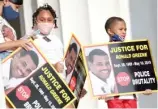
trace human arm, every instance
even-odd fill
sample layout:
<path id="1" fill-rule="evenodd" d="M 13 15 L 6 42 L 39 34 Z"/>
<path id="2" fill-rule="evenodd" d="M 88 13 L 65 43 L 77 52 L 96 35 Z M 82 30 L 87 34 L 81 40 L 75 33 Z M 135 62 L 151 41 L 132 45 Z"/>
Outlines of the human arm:
<path id="1" fill-rule="evenodd" d="M 80 94 L 80 98 L 83 98 L 87 93 L 87 91 L 83 88 Z"/>
<path id="2" fill-rule="evenodd" d="M 19 47 L 23 47 L 24 49 L 29 50 L 30 47 L 29 42 L 31 41 L 27 40 L 19 40 L 15 41 L 11 41 L 2 43 L 0 43 L 0 51 L 11 50 Z"/>
<path id="3" fill-rule="evenodd" d="M 0 16 L 2 16 L 2 12 L 4 4 L 3 1 L 0 1 Z"/>

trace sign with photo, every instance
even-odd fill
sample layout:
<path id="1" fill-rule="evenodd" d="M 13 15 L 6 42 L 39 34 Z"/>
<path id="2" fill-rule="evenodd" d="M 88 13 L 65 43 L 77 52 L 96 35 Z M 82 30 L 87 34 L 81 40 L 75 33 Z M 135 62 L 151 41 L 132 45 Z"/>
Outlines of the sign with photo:
<path id="1" fill-rule="evenodd" d="M 76 98 L 75 96 L 70 89 L 66 84 L 60 77 L 54 68 L 40 51 L 35 44 L 31 40 L 30 44 L 32 45 L 32 49 L 27 51 L 23 49 L 19 48 L 5 59 L 4 59 L 2 63 L 3 75 L 3 80 L 6 97 L 11 106 L 15 108 L 62 108 L 72 103 Z"/>
<path id="2" fill-rule="evenodd" d="M 77 109 L 80 98 L 81 92 L 85 83 L 85 80 L 87 76 L 84 63 L 83 59 L 82 48 L 81 50 L 81 45 L 77 39 L 73 34 L 68 45 L 67 52 L 66 51 L 64 60 L 66 69 L 65 70 L 65 77 L 66 81 L 70 88 L 74 93 L 76 95 L 77 99 L 74 103 L 74 105 Z"/>
<path id="3" fill-rule="evenodd" d="M 95 45 L 85 46 L 83 47 L 84 51 L 84 55 L 86 63 L 86 67 L 90 80 L 92 92 L 95 97 L 103 95 L 107 96 L 122 95 L 138 93 L 142 93 L 146 90 L 149 89 L 153 91 L 153 92 L 157 92 L 157 84 L 156 71 L 155 73 L 150 49 L 149 44 L 147 40 L 143 40 L 141 41 L 121 42 L 112 43 L 106 44 Z"/>

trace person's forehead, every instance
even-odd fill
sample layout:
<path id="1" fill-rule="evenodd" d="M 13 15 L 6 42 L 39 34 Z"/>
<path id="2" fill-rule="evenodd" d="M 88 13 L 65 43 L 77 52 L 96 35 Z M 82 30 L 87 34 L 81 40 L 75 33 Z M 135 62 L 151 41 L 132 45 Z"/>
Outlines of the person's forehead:
<path id="1" fill-rule="evenodd" d="M 108 55 L 94 55 L 93 57 L 93 61 L 97 62 L 100 61 L 109 61 L 109 59 Z"/>
<path id="2" fill-rule="evenodd" d="M 27 55 L 21 57 L 20 59 L 26 62 L 26 63 L 30 63 L 28 65 L 32 66 L 32 67 L 36 67 L 36 66 L 31 56 L 29 54 L 25 54 Z M 35 66 L 33 66 L 34 64 Z"/>
<path id="3" fill-rule="evenodd" d="M 53 18 L 53 17 L 50 11 L 48 10 L 41 10 L 39 13 L 38 17 L 49 17 Z"/>
<path id="4" fill-rule="evenodd" d="M 125 22 L 123 21 L 115 21 L 112 25 L 111 23 L 111 28 L 119 28 L 120 26 L 123 27 L 121 26 L 126 26 Z"/>
<path id="5" fill-rule="evenodd" d="M 24 61 L 28 61 L 32 60 L 31 56 L 29 54 L 25 54 L 27 55 L 22 56 L 21 55 L 19 59 L 26 60 Z"/>
<path id="6" fill-rule="evenodd" d="M 73 47 L 70 52 L 70 55 L 75 55 L 76 56 L 77 55 Z"/>

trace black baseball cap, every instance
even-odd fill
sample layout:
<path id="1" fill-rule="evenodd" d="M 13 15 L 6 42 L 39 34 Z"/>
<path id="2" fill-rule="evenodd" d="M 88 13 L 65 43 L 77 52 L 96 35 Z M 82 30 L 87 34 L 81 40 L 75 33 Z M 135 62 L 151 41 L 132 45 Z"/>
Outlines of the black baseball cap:
<path id="1" fill-rule="evenodd" d="M 18 5 L 22 5 L 23 4 L 23 0 L 8 0 L 14 4 Z"/>

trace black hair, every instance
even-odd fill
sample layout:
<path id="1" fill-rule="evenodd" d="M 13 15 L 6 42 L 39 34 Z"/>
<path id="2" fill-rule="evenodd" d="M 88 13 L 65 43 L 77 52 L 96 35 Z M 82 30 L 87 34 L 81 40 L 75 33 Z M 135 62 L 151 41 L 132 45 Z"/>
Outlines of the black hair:
<path id="1" fill-rule="evenodd" d="M 39 58 L 37 54 L 35 53 L 36 52 L 31 50 L 27 51 L 23 49 L 21 49 L 20 52 L 20 57 L 25 57 L 23 56 L 29 55 L 33 61 L 36 65 L 37 67 L 39 63 Z"/>
<path id="2" fill-rule="evenodd" d="M 72 43 L 69 47 L 68 51 L 69 50 L 70 53 L 73 48 L 75 52 L 77 55 L 77 44 L 76 43 Z"/>
<path id="3" fill-rule="evenodd" d="M 23 4 L 23 0 L 8 0 L 14 4 L 18 5 L 22 5 Z"/>
<path id="4" fill-rule="evenodd" d="M 94 54 L 95 55 L 104 56 L 108 56 L 108 54 L 102 50 L 100 49 L 94 49 L 89 53 L 88 60 L 88 61 L 92 63 L 93 61 Z"/>
<path id="5" fill-rule="evenodd" d="M 47 4 L 45 4 L 37 9 L 36 12 L 35 11 L 32 17 L 33 19 L 33 28 L 35 26 L 37 17 L 41 11 L 46 10 L 50 11 L 51 15 L 53 16 L 54 20 L 55 27 L 53 28 L 58 28 L 57 23 L 57 19 L 56 21 L 57 17 L 55 10 L 51 7 L 51 6 L 46 3 Z"/>
<path id="6" fill-rule="evenodd" d="M 106 21 L 105 25 L 105 29 L 108 34 L 108 29 L 110 29 L 112 25 L 113 24 L 117 21 L 121 21 L 125 22 L 122 18 L 118 17 L 111 17 Z"/>

